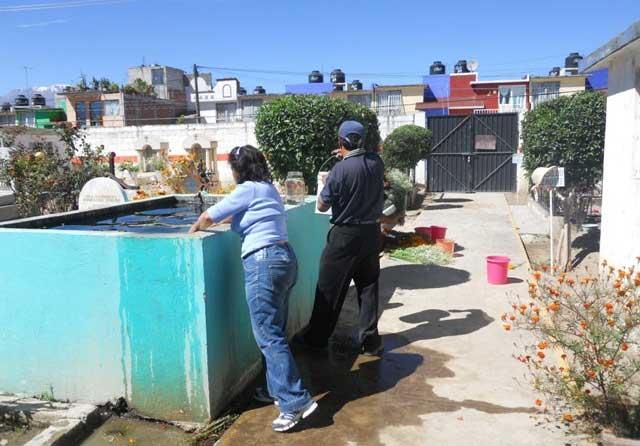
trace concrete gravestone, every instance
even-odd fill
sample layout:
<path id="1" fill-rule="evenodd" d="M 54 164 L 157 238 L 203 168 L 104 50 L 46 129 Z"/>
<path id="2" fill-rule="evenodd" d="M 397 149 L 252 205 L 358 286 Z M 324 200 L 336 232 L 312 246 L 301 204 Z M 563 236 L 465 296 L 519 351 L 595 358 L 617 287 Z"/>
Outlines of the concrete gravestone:
<path id="1" fill-rule="evenodd" d="M 95 178 L 84 184 L 79 197 L 79 210 L 90 210 L 127 202 L 128 198 L 123 188 L 114 180 L 107 178 Z"/>

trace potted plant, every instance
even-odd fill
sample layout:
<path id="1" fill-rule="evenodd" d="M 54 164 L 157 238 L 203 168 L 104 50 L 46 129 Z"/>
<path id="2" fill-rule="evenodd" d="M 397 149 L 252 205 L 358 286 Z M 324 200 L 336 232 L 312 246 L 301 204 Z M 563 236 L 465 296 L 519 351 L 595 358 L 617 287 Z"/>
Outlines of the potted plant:
<path id="1" fill-rule="evenodd" d="M 640 445 L 640 266 L 617 269 L 604 264 L 602 274 L 579 276 L 547 270 L 534 272 L 529 284 L 528 296 L 513 303 L 510 311 L 502 316 L 505 330 L 519 329 L 533 334 L 533 342 L 520 346 L 524 349 L 516 358 L 528 367 L 534 388 L 542 395 L 534 404 L 553 413 L 576 430 L 599 436 L 604 445 Z"/>

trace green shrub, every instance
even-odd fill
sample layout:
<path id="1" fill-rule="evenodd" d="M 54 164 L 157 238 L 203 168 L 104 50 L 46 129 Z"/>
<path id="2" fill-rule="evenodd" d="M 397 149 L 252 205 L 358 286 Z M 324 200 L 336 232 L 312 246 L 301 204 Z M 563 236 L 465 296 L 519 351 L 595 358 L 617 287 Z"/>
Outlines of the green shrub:
<path id="1" fill-rule="evenodd" d="M 524 166 L 529 175 L 537 168 L 555 165 L 566 168 L 567 186 L 580 190 L 588 190 L 602 178 L 605 128 L 606 98 L 598 92 L 582 92 L 574 95 L 562 97 L 542 103 L 526 114 L 523 123 Z"/>
<path id="2" fill-rule="evenodd" d="M 431 148 L 432 133 L 428 129 L 415 125 L 405 125 L 395 129 L 392 133 L 388 135 L 384 142 L 382 154 L 385 165 L 388 169 L 397 169 L 405 171 L 415 168 L 418 162 L 426 158 Z"/>
<path id="3" fill-rule="evenodd" d="M 374 112 L 363 106 L 340 99 L 325 96 L 307 95 L 287 95 L 264 104 L 259 110 L 256 121 L 256 137 L 261 149 L 269 161 L 275 180 L 285 180 L 289 171 L 301 171 L 311 193 L 315 192 L 317 171 L 338 145 L 338 127 L 344 120 L 356 120 L 362 123 L 368 131 L 365 140 L 365 148 L 372 150 L 378 148 L 380 141 L 377 118 Z"/>

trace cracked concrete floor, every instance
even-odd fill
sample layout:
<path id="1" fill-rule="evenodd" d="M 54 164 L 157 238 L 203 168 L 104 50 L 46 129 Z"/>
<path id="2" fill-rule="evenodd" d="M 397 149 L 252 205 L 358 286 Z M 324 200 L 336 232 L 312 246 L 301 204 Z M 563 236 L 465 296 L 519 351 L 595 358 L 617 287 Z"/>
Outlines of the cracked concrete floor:
<path id="1" fill-rule="evenodd" d="M 524 252 L 513 230 L 506 201 L 502 194 L 447 195 L 441 200 L 435 202 L 413 222 L 413 226 L 440 225 L 448 227 L 447 236 L 458 243 L 458 251 L 453 263 L 446 266 L 421 266 L 385 259 L 380 281 L 382 315 L 379 326 L 384 338 L 385 354 L 380 358 L 358 356 L 349 348 L 355 331 L 354 322 L 358 307 L 352 294 L 348 297 L 331 350 L 325 355 L 295 352 L 305 382 L 319 403 L 319 409 L 292 433 L 275 434 L 269 425 L 278 412 L 272 404 L 247 410 L 226 433 L 218 444 L 223 445 L 394 445 L 550 445 L 583 444 L 581 440 L 569 437 L 560 429 L 551 430 L 536 426 L 534 403 L 536 397 L 523 381 L 524 368 L 512 358 L 514 335 L 502 331 L 499 317 L 509 305 L 508 293 L 525 293 L 528 272 Z M 512 271 L 509 284 L 502 286 L 487 285 L 485 277 L 485 256 L 494 254 L 507 255 L 517 267 Z"/>

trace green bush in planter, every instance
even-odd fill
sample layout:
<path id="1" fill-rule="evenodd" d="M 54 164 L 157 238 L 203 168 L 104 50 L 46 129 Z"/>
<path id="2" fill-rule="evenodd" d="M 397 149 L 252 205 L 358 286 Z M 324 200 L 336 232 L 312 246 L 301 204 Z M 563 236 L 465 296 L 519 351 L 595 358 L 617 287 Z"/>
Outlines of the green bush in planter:
<path id="1" fill-rule="evenodd" d="M 406 172 L 415 167 L 419 161 L 426 158 L 431 148 L 432 140 L 432 134 L 430 130 L 416 125 L 405 125 L 397 128 L 387 136 L 384 142 L 382 156 L 387 169 L 398 169 Z"/>
<path id="2" fill-rule="evenodd" d="M 356 120 L 362 123 L 367 130 L 365 148 L 372 150 L 377 149 L 380 143 L 377 117 L 373 111 L 366 107 L 343 100 L 325 96 L 309 95 L 287 95 L 266 103 L 260 108 L 256 120 L 256 135 L 260 148 L 268 159 L 275 180 L 285 180 L 289 171 L 299 171 L 303 173 L 304 179 L 311 193 L 315 192 L 318 170 L 338 144 L 338 127 L 344 120 Z"/>

